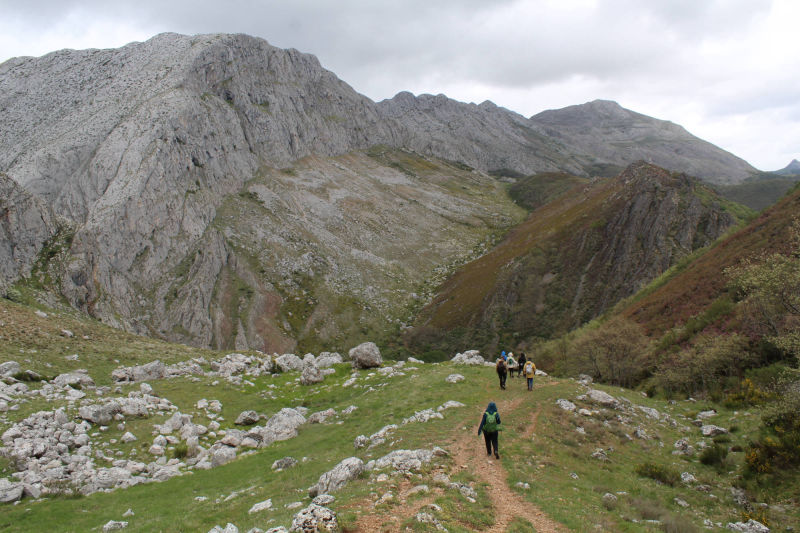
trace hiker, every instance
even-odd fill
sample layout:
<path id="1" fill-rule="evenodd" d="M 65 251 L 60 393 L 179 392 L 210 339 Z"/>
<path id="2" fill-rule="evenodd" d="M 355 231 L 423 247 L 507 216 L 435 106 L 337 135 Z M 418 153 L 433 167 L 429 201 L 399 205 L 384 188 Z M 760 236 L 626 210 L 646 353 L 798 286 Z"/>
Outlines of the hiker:
<path id="1" fill-rule="evenodd" d="M 507 359 L 507 355 L 505 351 L 502 351 L 501 353 L 501 357 L 505 362 Z"/>
<path id="2" fill-rule="evenodd" d="M 495 403 L 491 401 L 483 415 L 478 431 L 478 436 L 483 432 L 487 451 L 487 455 L 491 456 L 493 446 L 495 458 L 499 459 L 498 444 L 498 432 L 502 429 L 500 425 L 501 423 L 500 417 Z"/>
<path id="3" fill-rule="evenodd" d="M 531 391 L 533 387 L 533 378 L 535 374 L 536 369 L 535 365 L 532 360 L 528 360 L 525 364 L 524 370 L 527 381 L 527 387 L 528 391 Z"/>
<path id="4" fill-rule="evenodd" d="M 505 390 L 506 386 L 507 371 L 506 362 L 502 357 L 497 359 L 496 366 L 496 371 L 498 375 L 500 383 L 500 388 Z"/>
<path id="5" fill-rule="evenodd" d="M 525 352 L 522 352 L 519 358 L 518 365 L 518 377 L 521 377 L 523 373 L 524 367 L 527 360 L 527 358 Z"/>
<path id="6" fill-rule="evenodd" d="M 517 363 L 515 359 L 514 360 L 513 352 L 509 352 L 506 363 L 508 371 L 509 376 L 513 377 L 513 373 L 517 370 Z"/>

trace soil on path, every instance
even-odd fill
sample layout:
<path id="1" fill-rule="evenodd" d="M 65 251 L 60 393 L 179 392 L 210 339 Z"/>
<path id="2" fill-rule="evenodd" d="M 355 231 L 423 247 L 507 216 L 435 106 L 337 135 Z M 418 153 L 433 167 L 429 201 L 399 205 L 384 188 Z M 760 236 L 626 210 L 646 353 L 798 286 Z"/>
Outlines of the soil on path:
<path id="1" fill-rule="evenodd" d="M 454 431 L 452 443 L 448 448 L 454 462 L 451 474 L 461 470 L 467 470 L 488 486 L 488 495 L 491 501 L 496 521 L 485 533 L 505 533 L 510 523 L 516 518 L 522 518 L 533 524 L 537 533 L 566 532 L 567 528 L 550 518 L 536 506 L 508 487 L 507 481 L 508 475 L 499 460 L 489 457 L 483 453 L 484 445 L 483 438 L 477 436 L 472 430 L 468 431 L 459 428 Z M 400 526 L 405 520 L 424 509 L 441 493 L 441 489 L 434 489 L 428 497 L 412 502 L 405 502 L 405 494 L 411 487 L 411 483 L 403 483 L 398 490 L 401 504 L 393 509 L 390 516 L 374 511 L 359 517 L 356 524 L 357 532 L 390 532 L 401 531 Z M 512 413 L 521 403 L 523 398 L 519 397 L 512 400 L 497 401 L 499 413 Z M 523 438 L 530 438 L 535 433 L 539 413 L 538 409 L 534 414 L 531 422 L 527 427 Z M 476 420 L 482 416 L 483 407 L 478 407 L 476 411 Z M 501 455 L 503 449 L 501 440 L 500 447 Z"/>

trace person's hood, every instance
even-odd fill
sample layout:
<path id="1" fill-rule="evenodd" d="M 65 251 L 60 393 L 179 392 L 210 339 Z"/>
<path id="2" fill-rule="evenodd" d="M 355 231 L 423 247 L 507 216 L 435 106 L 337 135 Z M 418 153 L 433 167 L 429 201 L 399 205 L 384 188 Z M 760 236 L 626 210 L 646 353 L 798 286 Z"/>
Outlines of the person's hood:
<path id="1" fill-rule="evenodd" d="M 486 410 L 489 413 L 496 413 L 497 411 L 497 407 L 495 403 L 496 402 L 490 402 Z"/>

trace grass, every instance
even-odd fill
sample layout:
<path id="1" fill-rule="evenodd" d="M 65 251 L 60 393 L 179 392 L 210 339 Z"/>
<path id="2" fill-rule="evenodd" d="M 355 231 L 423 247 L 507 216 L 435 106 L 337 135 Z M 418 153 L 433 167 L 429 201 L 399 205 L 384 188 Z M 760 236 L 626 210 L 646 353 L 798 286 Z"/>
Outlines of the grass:
<path id="1" fill-rule="evenodd" d="M 733 410 L 711 402 L 668 402 L 618 388 L 598 387 L 633 404 L 655 408 L 676 422 L 649 419 L 639 412 L 605 411 L 576 399 L 584 390 L 571 380 L 537 379 L 535 391 L 527 393 L 522 379 L 510 378 L 508 391 L 498 392 L 493 368 L 453 367 L 447 362 L 403 369 L 405 376 L 387 378 L 374 371 L 360 371 L 357 388 L 340 386 L 352 374 L 348 365 L 341 365 L 322 383 L 308 388 L 298 384 L 294 372 L 250 379 L 254 385 L 238 386 L 210 378 L 151 381 L 155 394 L 167 398 L 199 424 L 211 422 L 194 406 L 200 398 L 221 400 L 222 429 L 230 428 L 239 412 L 251 408 L 268 416 L 283 407 L 307 406 L 312 412 L 333 407 L 338 412 L 351 404 L 359 407 L 351 415 L 340 415 L 330 423 L 302 425 L 299 437 L 274 444 L 211 471 L 199 471 L 169 480 L 85 497 L 53 497 L 0 507 L 1 531 L 51 531 L 57 515 L 60 531 L 90 531 L 132 509 L 128 531 L 206 531 L 216 524 L 234 523 L 242 530 L 287 525 L 296 511 L 285 506 L 294 502 L 308 503 L 306 489 L 341 459 L 354 455 L 368 461 L 396 449 L 441 446 L 447 450 L 464 431 L 475 440 L 475 454 L 483 454 L 482 441 L 473 435 L 481 412 L 488 400 L 519 402 L 513 411 L 501 411 L 506 429 L 501 435 L 501 454 L 510 489 L 571 530 L 651 531 L 654 526 L 641 521 L 653 515 L 666 531 L 692 531 L 706 519 L 724 523 L 741 519 L 739 510 L 730 499 L 729 491 L 741 474 L 745 454 L 729 452 L 724 469 L 702 463 L 700 456 L 682 457 L 672 455 L 672 442 L 683 436 L 700 441 L 699 430 L 689 423 L 699 411 L 717 408 L 714 424 L 740 428 L 717 446 L 745 446 L 758 427 L 757 412 Z M 172 345 L 128 335 L 66 313 L 48 311 L 48 318 L 39 318 L 29 308 L 0 300 L 0 319 L 4 324 L 1 360 L 16 359 L 26 368 L 39 365 L 50 376 L 78 365 L 88 368 L 95 381 L 106 384 L 115 359 L 130 365 L 159 357 L 167 362 L 199 355 L 215 359 L 223 353 Z M 391 476 L 385 483 L 368 474 L 335 493 L 334 507 L 346 532 L 388 490 L 397 496 L 402 483 L 427 484 L 438 510 L 428 511 L 449 531 L 482 531 L 496 520 L 485 485 L 473 474 L 446 458 L 409 476 Z M 385 443 L 370 449 L 353 449 L 353 439 L 360 434 L 369 435 L 420 410 L 440 405 L 448 400 L 460 401 L 468 406 L 444 411 L 444 419 L 400 426 Z M 113 425 L 95 439 L 96 448 L 130 430 L 140 440 L 128 445 L 114 445 L 127 457 L 150 460 L 146 451 L 153 437 L 151 428 L 167 415 L 125 420 L 124 430 Z M 791 480 L 758 496 L 770 503 L 767 519 L 780 526 L 800 527 L 800 512 L 792 500 L 799 482 Z M 636 465 L 650 463 L 652 471 L 692 472 L 711 492 L 703 492 L 677 481 L 670 485 L 636 474 Z M 472 504 L 458 492 L 433 482 L 435 472 L 454 470 L 450 479 L 472 485 L 480 497 Z M 37 397 L 6 416 L 18 420 L 37 410 L 52 409 L 58 405 Z M 560 410 L 554 402 L 562 397 L 599 412 L 590 418 Z M 272 462 L 286 456 L 294 457 L 301 463 L 282 472 L 271 471 Z M 247 514 L 252 505 L 271 497 L 274 509 L 254 515 Z M 396 499 L 378 506 L 388 522 L 401 506 Z M 415 532 L 436 530 L 413 519 L 413 513 L 401 521 Z M 531 531 L 525 516 L 512 521 L 508 531 Z M 604 506 L 601 496 L 607 491 L 619 496 L 617 506 Z M 467 379 L 456 384 L 446 384 L 443 379 L 455 370 Z M 66 326 L 74 330 L 82 345 L 57 333 Z M 602 462 L 590 457 L 595 448 L 604 448 L 610 460 Z M 640 426 L 653 438 L 646 440 L 628 437 Z M 78 346 L 82 358 L 76 363 L 63 358 Z M 408 505 L 424 505 L 426 496 L 410 498 Z M 676 497 L 689 503 L 688 511 L 675 506 Z M 138 385 L 122 385 L 119 395 L 136 389 Z M 180 457 L 183 448 L 177 445 L 168 453 Z M 530 490 L 517 489 L 516 482 L 529 483 Z M 524 437 L 535 423 L 533 437 Z M 7 476 L 9 464 L 0 463 Z"/>

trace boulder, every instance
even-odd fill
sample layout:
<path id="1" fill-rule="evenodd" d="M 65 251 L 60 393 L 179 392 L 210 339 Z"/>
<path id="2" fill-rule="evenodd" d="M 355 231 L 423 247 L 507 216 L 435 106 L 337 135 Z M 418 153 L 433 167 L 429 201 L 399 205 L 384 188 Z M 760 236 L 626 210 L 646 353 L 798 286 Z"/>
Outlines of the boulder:
<path id="1" fill-rule="evenodd" d="M 296 465 L 298 461 L 292 457 L 287 457 L 274 461 L 272 465 L 272 470 L 284 470 L 292 467 Z"/>
<path id="2" fill-rule="evenodd" d="M 324 376 L 320 369 L 313 364 L 309 364 L 304 366 L 301 376 L 300 381 L 301 385 L 310 385 L 320 383 L 324 380 Z"/>
<path id="3" fill-rule="evenodd" d="M 270 498 L 266 500 L 255 504 L 249 509 L 248 514 L 252 514 L 266 510 L 272 508 L 272 502 Z"/>
<path id="4" fill-rule="evenodd" d="M 480 354 L 479 350 L 469 350 L 463 353 L 457 353 L 450 361 L 455 364 L 468 365 L 483 365 L 486 361 Z"/>
<path id="5" fill-rule="evenodd" d="M 303 371 L 303 361 L 297 356 L 293 354 L 283 354 L 275 359 L 275 364 L 280 368 L 281 372 L 299 371 Z"/>
<path id="6" fill-rule="evenodd" d="M 465 379 L 463 375 L 459 374 L 451 374 L 444 380 L 448 383 L 457 383 L 464 380 Z"/>
<path id="7" fill-rule="evenodd" d="M 566 411 L 571 411 L 569 412 L 575 411 L 576 407 L 577 406 L 573 403 L 565 399 L 559 399 L 556 401 L 556 405 L 560 408 Z"/>
<path id="8" fill-rule="evenodd" d="M 316 484 L 309 488 L 309 496 L 313 498 L 321 494 L 326 494 L 332 492 L 341 488 L 351 480 L 357 478 L 364 470 L 364 462 L 360 459 L 355 457 L 351 457 L 343 460 L 332 469 L 321 476 Z"/>
<path id="9" fill-rule="evenodd" d="M 619 405 L 619 401 L 615 398 L 609 394 L 603 391 L 594 389 L 590 389 L 586 394 L 588 398 L 593 402 L 609 408 L 617 408 Z"/>
<path id="10" fill-rule="evenodd" d="M 771 529 L 757 521 L 751 519 L 746 522 L 728 523 L 726 527 L 732 531 L 743 533 L 769 533 Z"/>
<path id="11" fill-rule="evenodd" d="M 336 515 L 331 509 L 313 503 L 299 512 L 294 516 L 289 532 L 331 532 L 338 531 L 338 524 Z"/>
<path id="12" fill-rule="evenodd" d="M 166 377 L 167 373 L 167 368 L 161 361 L 156 360 L 144 365 L 119 368 L 112 371 L 112 379 L 117 382 L 133 381 L 133 382 L 154 380 Z"/>
<path id="13" fill-rule="evenodd" d="M 95 424 L 104 425 L 108 425 L 113 419 L 114 415 L 121 413 L 122 409 L 121 405 L 117 401 L 112 401 L 102 405 L 96 405 L 84 406 L 79 409 L 78 416 L 82 419 L 86 420 Z"/>
<path id="14" fill-rule="evenodd" d="M 703 425 L 701 428 L 702 435 L 706 437 L 713 437 L 719 435 L 728 433 L 728 430 L 714 425 Z"/>
<path id="15" fill-rule="evenodd" d="M 52 381 L 53 384 L 60 387 L 70 386 L 75 387 L 85 387 L 94 386 L 95 383 L 89 375 L 87 370 L 83 369 L 79 369 L 72 372 L 61 374 L 55 377 Z"/>
<path id="16" fill-rule="evenodd" d="M 252 425 L 256 423 L 260 420 L 260 416 L 256 411 L 252 410 L 248 410 L 241 413 L 237 418 L 234 423 L 237 425 Z"/>
<path id="17" fill-rule="evenodd" d="M 12 376 L 17 373 L 21 372 L 21 367 L 19 363 L 15 361 L 8 361 L 6 362 L 0 363 L 0 376 Z"/>
<path id="18" fill-rule="evenodd" d="M 22 483 L 18 483 L 12 482 L 5 478 L 0 478 L 0 502 L 6 503 L 9 502 L 13 502 L 21 499 L 23 494 L 24 488 Z"/>
<path id="19" fill-rule="evenodd" d="M 333 352 L 322 352 L 316 359 L 316 366 L 321 369 L 328 368 L 335 364 L 339 364 L 343 363 L 342 357 L 339 353 Z"/>
<path id="20" fill-rule="evenodd" d="M 379 367 L 382 363 L 382 359 L 379 348 L 377 346 L 374 342 L 365 342 L 349 350 L 349 357 L 352 362 L 353 368 L 362 369 Z"/>
<path id="21" fill-rule="evenodd" d="M 211 452 L 211 461 L 212 467 L 220 466 L 229 462 L 236 458 L 236 453 L 235 449 L 227 446 L 222 445 Z"/>

